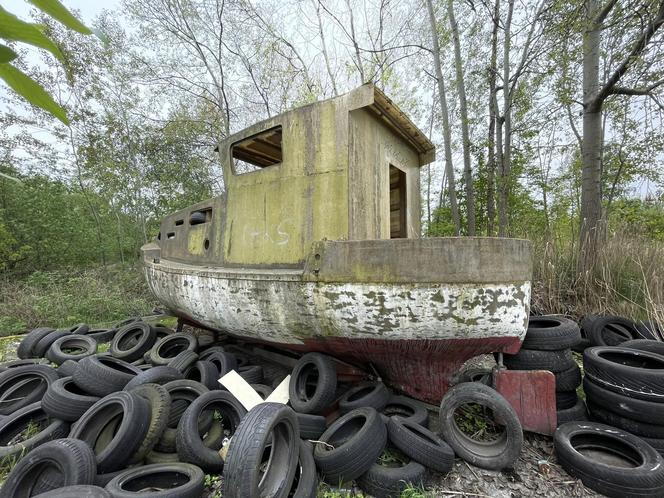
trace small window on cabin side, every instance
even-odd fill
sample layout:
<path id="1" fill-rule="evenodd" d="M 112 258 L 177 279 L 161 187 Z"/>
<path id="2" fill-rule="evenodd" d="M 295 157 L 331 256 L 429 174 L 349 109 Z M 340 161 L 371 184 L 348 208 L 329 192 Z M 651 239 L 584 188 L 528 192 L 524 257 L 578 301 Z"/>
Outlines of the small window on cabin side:
<path id="1" fill-rule="evenodd" d="M 282 128 L 279 126 L 244 139 L 236 143 L 231 146 L 231 155 L 234 173 L 238 175 L 253 172 L 282 162 Z"/>
<path id="2" fill-rule="evenodd" d="M 389 168 L 390 204 L 390 238 L 407 238 L 407 192 L 406 173 L 390 164 Z"/>

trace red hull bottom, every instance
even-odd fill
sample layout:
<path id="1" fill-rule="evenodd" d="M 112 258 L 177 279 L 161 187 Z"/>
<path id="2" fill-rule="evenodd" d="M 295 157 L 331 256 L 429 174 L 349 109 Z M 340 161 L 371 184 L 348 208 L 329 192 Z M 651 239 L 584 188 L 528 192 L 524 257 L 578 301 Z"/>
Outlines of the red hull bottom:
<path id="1" fill-rule="evenodd" d="M 326 353 L 370 371 L 371 364 L 388 385 L 410 396 L 432 404 L 438 404 L 450 386 L 453 377 L 467 360 L 476 356 L 496 352 L 504 352 L 513 353 L 519 350 L 521 342 L 517 336 L 473 339 L 409 340 L 400 341 L 373 339 L 318 338 L 306 341 L 304 345 L 281 344 L 278 346 L 301 352 L 321 352 Z"/>

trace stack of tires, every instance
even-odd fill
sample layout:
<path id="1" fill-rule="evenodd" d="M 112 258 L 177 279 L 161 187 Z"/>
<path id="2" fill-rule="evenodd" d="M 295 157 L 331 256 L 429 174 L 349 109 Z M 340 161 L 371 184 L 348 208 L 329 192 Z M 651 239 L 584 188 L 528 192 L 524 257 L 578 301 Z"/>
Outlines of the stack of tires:
<path id="1" fill-rule="evenodd" d="M 625 430 L 641 438 L 659 452 L 664 454 L 664 357 L 657 352 L 664 352 L 664 344 L 657 341 L 638 340 L 623 342 L 624 346 L 601 346 L 588 348 L 584 353 L 584 363 L 585 377 L 583 383 L 589 412 L 593 419 L 611 426 Z"/>
<path id="2" fill-rule="evenodd" d="M 578 398 L 576 390 L 582 380 L 581 372 L 570 350 L 582 340 L 578 325 L 571 320 L 561 317 L 539 316 L 530 318 L 527 332 L 520 351 L 514 355 L 504 355 L 504 361 L 506 368 L 514 370 L 547 370 L 552 372 L 556 379 L 556 400 L 558 424 L 576 420 L 586 420 L 587 416 L 584 401 Z"/>

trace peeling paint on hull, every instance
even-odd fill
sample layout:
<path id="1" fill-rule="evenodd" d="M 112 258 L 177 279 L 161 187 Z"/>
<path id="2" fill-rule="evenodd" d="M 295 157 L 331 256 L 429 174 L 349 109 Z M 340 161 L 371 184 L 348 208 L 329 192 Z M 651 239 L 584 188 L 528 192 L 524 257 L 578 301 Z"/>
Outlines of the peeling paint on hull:
<path id="1" fill-rule="evenodd" d="M 530 298 L 530 282 L 496 284 L 446 284 L 442 283 L 390 284 L 302 282 L 302 270 L 279 270 L 271 271 L 211 269 L 162 261 L 158 264 L 145 262 L 146 278 L 153 293 L 175 313 L 208 327 L 246 338 L 303 351 L 318 350 L 361 362 L 371 362 L 393 386 L 418 398 L 437 402 L 448 387 L 451 376 L 467 359 L 482 353 L 518 350 L 526 331 Z"/>

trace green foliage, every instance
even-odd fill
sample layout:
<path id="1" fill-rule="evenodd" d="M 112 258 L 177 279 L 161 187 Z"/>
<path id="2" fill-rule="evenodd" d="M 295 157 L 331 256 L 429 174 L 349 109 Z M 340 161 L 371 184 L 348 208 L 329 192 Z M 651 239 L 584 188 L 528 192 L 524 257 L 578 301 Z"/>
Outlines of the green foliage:
<path id="1" fill-rule="evenodd" d="M 0 300 L 3 304 L 0 314 L 0 336 L 16 334 L 40 326 L 64 327 L 81 322 L 98 325 L 113 322 L 129 316 L 149 314 L 156 304 L 149 292 L 139 267 L 115 265 L 104 268 L 81 269 L 77 268 L 65 268 L 55 271 L 37 271 L 23 278 L 5 276 L 0 282 Z"/>
<path id="2" fill-rule="evenodd" d="M 53 99 L 39 83 L 9 63 L 16 58 L 16 53 L 4 45 L 0 45 L 0 76 L 7 84 L 12 89 L 30 103 L 50 113 L 65 124 L 69 123 L 65 110 L 57 103 Z M 60 49 L 42 30 L 40 26 L 23 21 L 4 9 L 0 5 L 0 37 L 8 41 L 23 42 L 48 51 L 63 63 L 65 59 Z M 30 0 L 36 7 L 70 28 L 84 34 L 91 34 L 90 30 L 81 23 L 61 4 L 56 0 Z"/>
<path id="3" fill-rule="evenodd" d="M 660 202 L 637 199 L 619 199 L 612 204 L 609 214 L 609 228 L 624 231 L 630 234 L 643 236 L 656 241 L 664 242 L 664 202 Z"/>

